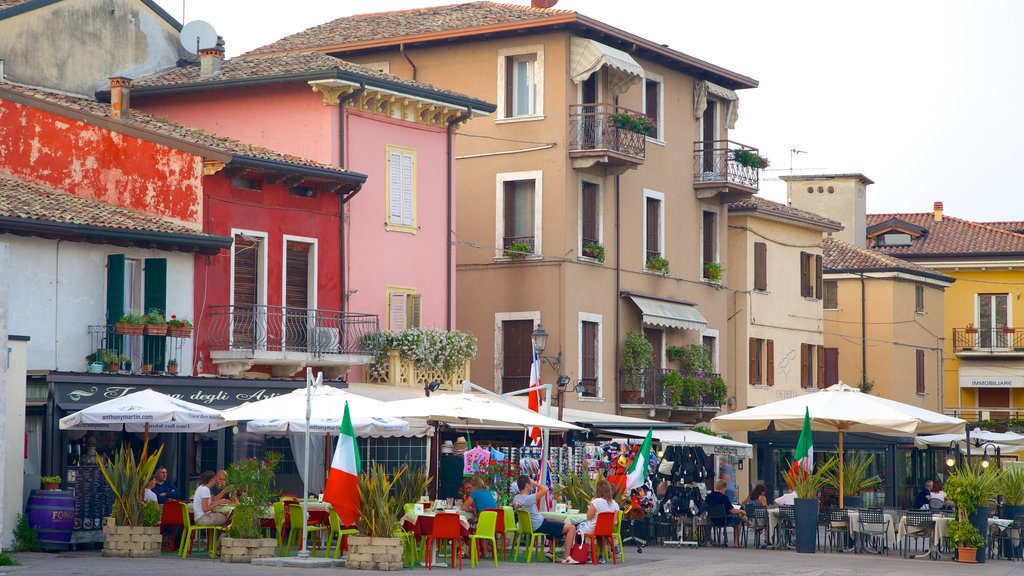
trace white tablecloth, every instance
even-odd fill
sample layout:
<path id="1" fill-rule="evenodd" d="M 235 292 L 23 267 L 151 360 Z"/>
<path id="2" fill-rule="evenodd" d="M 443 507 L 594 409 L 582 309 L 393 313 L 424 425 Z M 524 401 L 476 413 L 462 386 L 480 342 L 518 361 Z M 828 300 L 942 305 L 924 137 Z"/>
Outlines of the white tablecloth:
<path id="1" fill-rule="evenodd" d="M 933 537 L 933 544 L 939 544 L 943 538 L 947 536 L 948 532 L 948 521 L 952 519 L 939 514 L 931 516 L 935 526 Z M 1001 532 L 1012 524 L 1012 520 L 993 518 L 988 518 L 988 526 L 990 531 L 995 529 Z M 902 542 L 906 529 L 906 520 L 905 517 L 900 520 L 897 533 L 900 542 Z"/>
<path id="2" fill-rule="evenodd" d="M 891 545 L 896 543 L 896 528 L 891 515 L 886 513 L 882 516 L 886 524 L 886 536 L 887 540 Z M 852 537 L 856 537 L 857 532 L 860 530 L 859 517 L 859 511 L 855 509 L 851 509 L 847 512 L 850 520 L 849 527 L 849 532 Z"/>

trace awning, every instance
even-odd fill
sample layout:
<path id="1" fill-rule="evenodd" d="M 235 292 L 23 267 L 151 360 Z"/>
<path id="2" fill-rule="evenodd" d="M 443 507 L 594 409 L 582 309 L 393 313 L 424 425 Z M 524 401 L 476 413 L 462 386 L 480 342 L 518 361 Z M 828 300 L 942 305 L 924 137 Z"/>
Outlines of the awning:
<path id="1" fill-rule="evenodd" d="M 729 455 L 747 458 L 752 457 L 752 445 L 747 443 L 700 433 L 692 430 L 664 429 L 654 429 L 652 435 L 653 439 L 661 442 L 663 446 L 674 445 L 701 446 L 709 454 Z M 633 429 L 613 429 L 605 428 L 605 432 L 622 434 L 628 436 L 644 437 L 647 432 Z"/>
<path id="2" fill-rule="evenodd" d="M 707 321 L 693 305 L 665 300 L 661 300 L 629 294 L 627 295 L 641 311 L 644 325 L 703 331 L 707 325 Z"/>
<path id="3" fill-rule="evenodd" d="M 606 66 L 608 70 L 608 85 L 612 97 L 624 92 L 631 86 L 641 81 L 644 77 L 643 68 L 628 54 L 622 51 L 589 39 L 574 37 L 571 40 L 571 77 L 574 83 L 580 83 L 584 81 L 601 68 Z"/>
<path id="4" fill-rule="evenodd" d="M 738 96 L 736 92 L 713 83 L 706 81 L 699 81 L 694 86 L 694 118 L 698 119 L 702 117 L 707 107 L 707 100 L 709 95 L 727 103 L 727 109 L 726 113 L 727 125 L 728 129 L 734 129 L 738 118 Z"/>

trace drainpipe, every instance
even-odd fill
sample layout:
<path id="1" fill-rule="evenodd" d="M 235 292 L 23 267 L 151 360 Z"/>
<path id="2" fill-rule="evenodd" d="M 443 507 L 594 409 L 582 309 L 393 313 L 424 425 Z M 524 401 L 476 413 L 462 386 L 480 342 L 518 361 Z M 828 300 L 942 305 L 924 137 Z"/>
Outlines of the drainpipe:
<path id="1" fill-rule="evenodd" d="M 361 185 L 348 194 L 342 193 L 339 200 L 339 257 L 340 279 L 340 312 L 347 312 L 349 295 L 348 290 L 348 279 L 345 265 L 346 261 L 345 254 L 346 247 L 345 236 L 345 204 L 361 189 Z M 365 84 L 361 83 L 358 89 L 340 98 L 338 106 L 339 114 L 339 164 L 340 168 L 346 168 L 346 149 L 345 145 L 346 129 L 345 114 L 344 110 L 347 102 L 362 94 L 365 90 Z"/>
<path id="2" fill-rule="evenodd" d="M 864 272 L 860 272 L 861 296 L 861 321 L 862 343 L 862 385 L 865 385 L 867 381 L 866 356 L 866 302 L 865 281 Z"/>
<path id="3" fill-rule="evenodd" d="M 614 316 L 615 338 L 620 335 L 620 322 L 621 292 L 620 288 L 621 266 L 621 238 L 620 215 L 621 196 L 620 183 L 620 175 L 615 175 L 615 233 L 616 237 L 615 264 L 615 304 L 614 308 L 615 312 Z M 615 413 L 620 415 L 621 409 L 618 394 L 615 400 Z M 617 378 L 618 373 L 617 364 L 613 371 Z M 616 343 L 616 359 L 618 360 L 618 351 L 619 347 Z M 616 377 L 616 392 L 618 393 L 619 383 Z"/>
<path id="4" fill-rule="evenodd" d="M 410 65 L 412 69 L 412 81 L 417 81 L 417 68 L 415 64 L 411 59 L 406 53 L 405 48 L 405 43 L 401 43 L 399 47 L 400 49 L 400 53 L 406 60 Z"/>
<path id="5" fill-rule="evenodd" d="M 446 200 L 447 204 L 445 244 L 446 252 L 446 330 L 451 331 L 453 327 L 452 316 L 453 280 L 452 244 L 453 226 L 452 216 L 453 204 L 454 151 L 453 147 L 455 126 L 468 120 L 472 115 L 472 109 L 468 108 L 455 118 L 448 121 L 447 126 L 447 153 L 446 157 L 447 183 Z M 414 74 L 415 79 L 415 66 L 413 66 Z"/>

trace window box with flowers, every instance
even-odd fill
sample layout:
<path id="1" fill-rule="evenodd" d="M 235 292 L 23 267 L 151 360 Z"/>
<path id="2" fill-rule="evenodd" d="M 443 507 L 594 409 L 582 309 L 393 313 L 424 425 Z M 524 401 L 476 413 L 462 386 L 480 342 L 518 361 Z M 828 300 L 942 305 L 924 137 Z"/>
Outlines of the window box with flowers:
<path id="1" fill-rule="evenodd" d="M 532 249 L 530 245 L 524 242 L 515 242 L 505 247 L 504 254 L 509 260 L 516 260 L 525 258 L 532 255 Z"/>
<path id="2" fill-rule="evenodd" d="M 733 160 L 742 166 L 755 169 L 767 169 L 770 165 L 770 161 L 755 151 L 743 149 L 737 149 L 733 151 Z"/>
<path id="3" fill-rule="evenodd" d="M 622 112 L 611 114 L 611 122 L 614 127 L 631 131 L 643 134 L 647 134 L 653 131 L 656 127 L 654 120 L 646 115 L 636 113 Z"/>
<path id="4" fill-rule="evenodd" d="M 163 313 L 159 310 L 154 308 L 149 310 L 149 312 L 144 316 L 145 330 L 145 334 L 151 336 L 167 336 L 167 323 Z"/>
<path id="5" fill-rule="evenodd" d="M 166 370 L 168 374 L 176 375 L 178 372 L 178 359 L 170 359 L 167 363 Z"/>
<path id="6" fill-rule="evenodd" d="M 646 261 L 645 266 L 647 271 L 657 273 L 663 276 L 667 276 L 669 272 L 669 262 L 662 256 L 656 254 L 648 257 Z"/>
<path id="7" fill-rule="evenodd" d="M 192 325 L 190 321 L 186 319 L 179 319 L 176 315 L 172 315 L 170 319 L 167 320 L 168 332 L 169 336 L 180 338 L 187 338 L 191 337 L 192 331 Z"/>
<path id="8" fill-rule="evenodd" d="M 583 246 L 583 256 L 585 257 L 594 259 L 601 263 L 605 263 L 605 248 L 601 243 L 591 242 Z"/>
<path id="9" fill-rule="evenodd" d="M 125 335 L 142 335 L 144 331 L 144 316 L 138 311 L 132 310 L 120 318 L 115 325 L 115 333 Z"/>

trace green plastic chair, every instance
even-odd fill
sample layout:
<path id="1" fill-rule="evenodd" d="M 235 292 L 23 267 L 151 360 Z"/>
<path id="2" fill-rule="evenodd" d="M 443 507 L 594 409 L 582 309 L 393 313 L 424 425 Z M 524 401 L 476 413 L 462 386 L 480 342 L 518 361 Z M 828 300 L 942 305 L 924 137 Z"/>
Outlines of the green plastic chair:
<path id="1" fill-rule="evenodd" d="M 496 534 L 497 512 L 493 511 L 485 511 L 480 513 L 475 534 L 470 534 L 470 553 L 471 567 L 475 567 L 479 561 L 478 541 L 490 541 L 492 547 L 491 551 L 495 567 L 498 568 L 498 560 Z"/>
<path id="2" fill-rule="evenodd" d="M 623 563 L 625 563 L 624 548 L 621 532 L 623 513 L 621 509 L 617 511 L 613 528 L 613 539 L 618 548 L 619 554 L 619 560 Z"/>
<path id="3" fill-rule="evenodd" d="M 420 561 L 418 547 L 416 541 L 415 532 L 398 529 L 392 535 L 399 539 L 403 549 L 403 567 L 412 568 L 416 567 Z"/>
<path id="4" fill-rule="evenodd" d="M 526 550 L 525 557 L 527 564 L 532 561 L 533 548 L 536 547 L 539 556 L 543 560 L 543 551 L 545 534 L 534 532 L 532 526 L 532 522 L 528 511 L 524 510 L 516 510 L 517 515 L 518 529 L 515 536 L 515 541 L 516 549 L 514 557 L 514 561 L 518 561 L 520 547 L 526 539 Z M 555 562 L 555 554 L 554 539 L 551 540 L 551 550 L 552 562 Z"/>
<path id="5" fill-rule="evenodd" d="M 284 553 L 286 526 L 286 519 L 285 502 L 280 501 L 272 503 L 272 507 L 274 519 L 275 531 L 275 536 L 277 543 L 278 555 L 283 555 Z"/>
<path id="6" fill-rule="evenodd" d="M 288 508 L 289 512 L 289 520 L 290 526 L 288 539 L 285 550 L 285 554 L 287 555 L 293 542 L 301 549 L 301 543 L 298 539 L 301 533 L 301 538 L 308 538 L 309 533 L 316 533 L 329 532 L 330 527 L 313 524 L 304 525 L 303 519 L 302 506 L 295 504 L 289 504 Z M 316 546 L 309 548 L 312 556 L 316 556 Z"/>
<path id="7" fill-rule="evenodd" d="M 206 532 L 208 541 L 208 555 L 212 558 L 216 556 L 217 534 L 224 531 L 225 527 L 221 526 L 201 526 L 192 524 L 188 508 L 189 504 L 184 502 L 179 502 L 182 508 L 183 526 L 182 539 L 180 543 L 178 553 L 181 558 L 186 558 L 191 554 L 193 533 L 198 537 L 198 533 Z"/>
<path id="8" fill-rule="evenodd" d="M 358 534 L 358 530 L 354 528 L 344 528 L 341 523 L 340 517 L 332 506 L 329 510 L 329 517 L 330 529 L 327 539 L 325 556 L 329 556 L 333 541 L 337 543 L 333 558 L 340 559 L 343 541 L 347 536 Z"/>
<path id="9" fill-rule="evenodd" d="M 507 540 L 510 536 L 514 541 L 517 529 L 516 522 L 516 513 L 511 506 L 501 506 L 504 512 L 503 516 L 505 537 L 503 544 L 507 550 Z M 503 550 L 503 559 L 506 559 L 505 550 Z"/>

